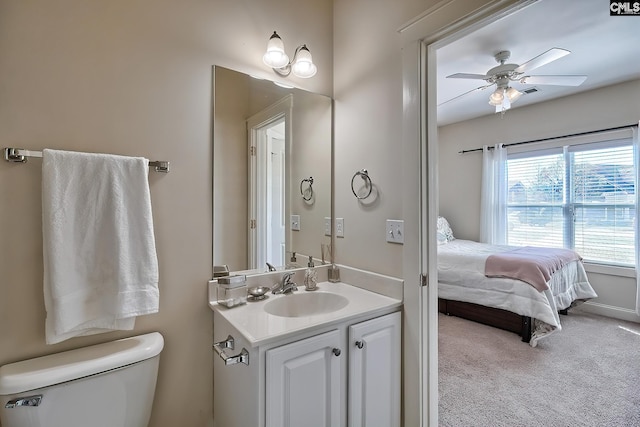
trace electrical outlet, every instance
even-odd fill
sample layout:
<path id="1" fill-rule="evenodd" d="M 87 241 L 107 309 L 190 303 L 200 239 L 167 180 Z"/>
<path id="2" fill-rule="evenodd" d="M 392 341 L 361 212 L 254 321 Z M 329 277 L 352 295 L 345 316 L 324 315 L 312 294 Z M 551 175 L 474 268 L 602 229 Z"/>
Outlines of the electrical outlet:
<path id="1" fill-rule="evenodd" d="M 300 230 L 300 215 L 291 215 L 290 220 L 290 224 L 291 230 L 298 231 Z"/>
<path id="2" fill-rule="evenodd" d="M 385 228 L 386 236 L 386 241 L 391 243 L 404 244 L 404 220 L 386 220 L 386 230 Z"/>
<path id="3" fill-rule="evenodd" d="M 325 217 L 324 220 L 324 235 L 326 236 L 330 236 L 331 234 L 331 218 L 329 217 Z"/>
<path id="4" fill-rule="evenodd" d="M 336 218 L 336 237 L 344 237 L 344 219 L 342 218 Z"/>

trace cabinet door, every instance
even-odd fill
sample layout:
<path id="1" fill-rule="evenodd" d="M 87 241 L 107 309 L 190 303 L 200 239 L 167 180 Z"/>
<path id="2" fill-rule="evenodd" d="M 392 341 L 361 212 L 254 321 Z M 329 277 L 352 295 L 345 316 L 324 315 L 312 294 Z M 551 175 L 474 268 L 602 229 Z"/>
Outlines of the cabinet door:
<path id="1" fill-rule="evenodd" d="M 266 427 L 320 427 L 341 426 L 342 410 L 341 403 L 343 399 L 341 391 L 343 363 L 341 361 L 347 354 L 342 354 L 340 332 L 336 330 L 266 351 Z"/>
<path id="2" fill-rule="evenodd" d="M 350 427 L 400 427 L 401 332 L 400 327 L 401 323 L 400 312 L 387 315 L 354 325 L 349 328 L 349 390 L 348 394 L 349 404 L 348 415 Z"/>

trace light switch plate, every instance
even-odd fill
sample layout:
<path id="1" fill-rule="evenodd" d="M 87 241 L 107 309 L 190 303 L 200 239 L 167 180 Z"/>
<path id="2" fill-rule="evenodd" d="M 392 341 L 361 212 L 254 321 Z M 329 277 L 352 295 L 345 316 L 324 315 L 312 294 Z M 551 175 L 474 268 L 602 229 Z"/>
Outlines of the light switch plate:
<path id="1" fill-rule="evenodd" d="M 331 218 L 329 217 L 325 217 L 324 220 L 324 235 L 326 236 L 330 236 L 331 234 Z"/>
<path id="2" fill-rule="evenodd" d="M 336 218 L 336 237 L 344 237 L 344 218 Z"/>
<path id="3" fill-rule="evenodd" d="M 290 220 L 290 222 L 291 230 L 298 231 L 300 230 L 300 215 L 291 215 Z"/>
<path id="4" fill-rule="evenodd" d="M 402 244 L 404 243 L 404 220 L 386 220 L 386 241 L 391 243 Z"/>

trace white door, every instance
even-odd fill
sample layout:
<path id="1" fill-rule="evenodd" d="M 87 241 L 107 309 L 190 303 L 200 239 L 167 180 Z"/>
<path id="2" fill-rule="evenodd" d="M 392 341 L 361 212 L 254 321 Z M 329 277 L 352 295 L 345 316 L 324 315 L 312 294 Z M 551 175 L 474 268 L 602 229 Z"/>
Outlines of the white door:
<path id="1" fill-rule="evenodd" d="M 248 269 L 264 268 L 267 262 L 275 266 L 283 266 L 285 262 L 285 253 L 286 241 L 290 239 L 286 225 L 290 209 L 288 201 L 289 190 L 287 184 L 290 180 L 289 149 L 290 151 L 292 97 L 289 95 L 247 120 L 249 151 L 250 155 L 248 165 L 249 172 L 248 235 Z"/>
<path id="2" fill-rule="evenodd" d="M 266 185 L 267 185 L 266 204 L 266 261 L 276 266 L 281 266 L 285 264 L 285 226 L 286 222 L 285 213 L 285 172 L 286 162 L 285 151 L 284 122 L 281 122 L 275 126 L 267 129 L 267 158 Z"/>
<path id="3" fill-rule="evenodd" d="M 345 354 L 342 354 L 340 332 L 336 330 L 266 351 L 266 392 L 265 402 L 267 427 L 334 427 L 342 425 L 342 397 L 341 388 Z"/>
<path id="4" fill-rule="evenodd" d="M 349 327 L 349 383 L 348 387 L 349 419 L 348 426 L 353 427 L 400 427 L 401 349 L 401 316 L 399 311 L 391 314 L 357 324 Z"/>

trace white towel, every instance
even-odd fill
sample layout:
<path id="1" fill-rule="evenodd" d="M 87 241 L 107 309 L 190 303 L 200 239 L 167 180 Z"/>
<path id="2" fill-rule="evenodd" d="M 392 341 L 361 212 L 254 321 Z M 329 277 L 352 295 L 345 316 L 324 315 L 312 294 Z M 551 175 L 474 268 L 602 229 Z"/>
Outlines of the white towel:
<path id="1" fill-rule="evenodd" d="M 158 272 L 148 178 L 148 160 L 143 158 L 49 150 L 43 150 L 42 176 L 44 279 L 46 318 L 46 343 L 53 344 L 79 335 L 88 335 L 115 330 L 133 330 L 136 316 L 158 312 L 159 305 Z"/>

